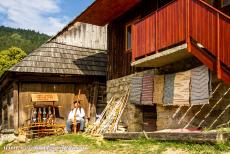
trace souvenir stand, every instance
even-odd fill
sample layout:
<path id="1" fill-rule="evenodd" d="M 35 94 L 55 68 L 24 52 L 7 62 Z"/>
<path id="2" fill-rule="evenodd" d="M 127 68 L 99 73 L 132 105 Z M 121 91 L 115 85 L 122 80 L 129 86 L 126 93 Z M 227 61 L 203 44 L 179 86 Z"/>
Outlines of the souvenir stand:
<path id="1" fill-rule="evenodd" d="M 29 124 L 28 125 L 23 127 L 22 130 L 26 133 L 27 137 L 31 138 L 42 137 L 52 135 L 59 135 L 64 134 L 64 131 L 65 125 L 56 123 L 56 111 L 58 111 L 61 106 L 58 106 L 56 102 L 58 101 L 58 97 L 57 94 L 31 94 L 32 105 L 29 106 L 30 120 Z"/>

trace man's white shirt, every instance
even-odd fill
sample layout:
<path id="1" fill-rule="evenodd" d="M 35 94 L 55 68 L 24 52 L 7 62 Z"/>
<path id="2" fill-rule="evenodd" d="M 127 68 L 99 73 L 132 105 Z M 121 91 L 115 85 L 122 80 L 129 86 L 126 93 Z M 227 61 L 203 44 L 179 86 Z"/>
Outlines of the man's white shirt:
<path id="1" fill-rule="evenodd" d="M 79 120 L 85 116 L 85 113 L 83 108 L 81 108 L 83 107 L 79 108 L 78 107 L 77 112 L 75 107 L 74 109 L 70 111 L 68 118 L 68 120 L 72 120 L 73 122 L 74 118 L 75 112 L 76 111 L 76 120 Z"/>

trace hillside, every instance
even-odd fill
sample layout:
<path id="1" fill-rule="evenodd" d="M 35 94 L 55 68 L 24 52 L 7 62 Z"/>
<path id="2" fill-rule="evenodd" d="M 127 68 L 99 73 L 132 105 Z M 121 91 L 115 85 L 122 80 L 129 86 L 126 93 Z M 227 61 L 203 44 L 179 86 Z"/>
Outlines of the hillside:
<path id="1" fill-rule="evenodd" d="M 1 26 L 0 27 L 0 51 L 7 49 L 13 46 L 20 48 L 27 53 L 29 53 L 31 52 L 45 42 L 50 38 L 50 36 L 43 34 L 41 34 L 32 30 L 15 29 L 7 27 Z"/>

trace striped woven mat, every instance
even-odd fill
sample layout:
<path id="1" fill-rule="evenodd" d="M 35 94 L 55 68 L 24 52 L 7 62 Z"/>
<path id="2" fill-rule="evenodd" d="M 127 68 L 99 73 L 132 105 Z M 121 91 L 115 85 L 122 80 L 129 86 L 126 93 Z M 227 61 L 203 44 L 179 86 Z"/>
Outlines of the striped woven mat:
<path id="1" fill-rule="evenodd" d="M 153 75 L 146 75 L 143 77 L 142 88 L 141 103 L 143 105 L 153 105 L 153 89 L 154 91 L 153 86 Z"/>
<path id="2" fill-rule="evenodd" d="M 154 88 L 153 95 L 153 103 L 158 104 L 164 105 L 163 104 L 164 88 L 164 75 L 155 75 L 153 81 L 154 79 L 153 85 L 154 83 L 154 87 L 153 90 Z"/>
<path id="3" fill-rule="evenodd" d="M 173 105 L 185 106 L 189 106 L 190 105 L 189 101 L 190 97 L 190 87 L 191 75 L 191 71 L 184 71 L 186 72 L 182 72 L 176 73 L 176 74 L 174 82 L 174 92 L 173 101 Z"/>
<path id="4" fill-rule="evenodd" d="M 210 87 L 209 89 L 210 84 L 209 82 L 210 80 L 208 67 L 204 66 L 200 66 L 200 67 L 195 68 L 191 70 L 191 105 L 199 105 L 208 104 L 209 102 L 209 101 Z"/>
<path id="5" fill-rule="evenodd" d="M 142 86 L 142 82 L 143 78 L 141 77 L 132 77 L 131 83 L 130 96 L 130 102 L 137 105 L 141 105 L 141 100 Z"/>
<path id="6" fill-rule="evenodd" d="M 163 104 L 164 106 L 173 105 L 174 88 L 174 86 L 175 74 L 168 74 L 166 75 L 165 75 L 164 90 Z"/>

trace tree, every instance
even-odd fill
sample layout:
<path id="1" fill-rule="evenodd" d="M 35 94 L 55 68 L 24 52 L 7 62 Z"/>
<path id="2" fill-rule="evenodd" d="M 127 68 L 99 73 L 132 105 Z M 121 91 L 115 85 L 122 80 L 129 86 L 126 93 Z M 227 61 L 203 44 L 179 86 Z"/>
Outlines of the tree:
<path id="1" fill-rule="evenodd" d="M 26 58 L 26 52 L 19 48 L 15 47 L 12 47 L 6 50 L 0 51 L 0 76 L 6 71 L 14 65 L 21 61 L 25 56 Z"/>
<path id="2" fill-rule="evenodd" d="M 44 34 L 43 34 L 30 30 L 17 29 L 1 26 L 0 27 L 0 51 L 3 50 L 7 49 L 13 46 L 19 47 L 20 48 L 27 53 L 29 53 L 33 51 L 39 47 L 44 43 L 51 37 Z"/>

